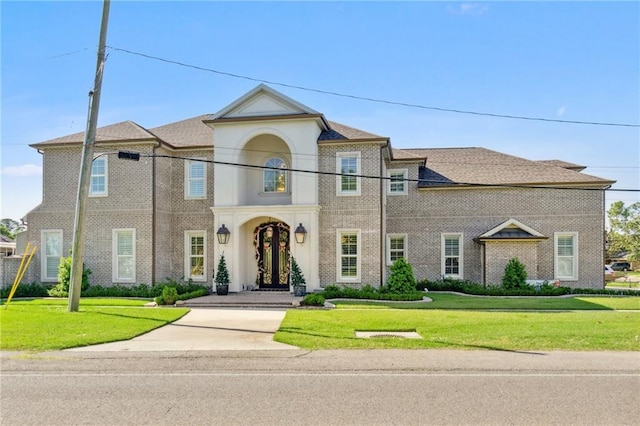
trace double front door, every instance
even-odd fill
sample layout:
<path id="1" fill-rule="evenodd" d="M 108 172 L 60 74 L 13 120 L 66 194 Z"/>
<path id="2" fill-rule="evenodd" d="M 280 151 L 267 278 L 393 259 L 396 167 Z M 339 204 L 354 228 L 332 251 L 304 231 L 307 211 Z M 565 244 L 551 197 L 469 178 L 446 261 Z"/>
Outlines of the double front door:
<path id="1" fill-rule="evenodd" d="M 257 228 L 255 233 L 256 255 L 258 262 L 258 284 L 260 289 L 265 290 L 289 290 L 289 247 L 290 229 L 286 224 L 279 222 L 273 222 L 261 225 Z"/>

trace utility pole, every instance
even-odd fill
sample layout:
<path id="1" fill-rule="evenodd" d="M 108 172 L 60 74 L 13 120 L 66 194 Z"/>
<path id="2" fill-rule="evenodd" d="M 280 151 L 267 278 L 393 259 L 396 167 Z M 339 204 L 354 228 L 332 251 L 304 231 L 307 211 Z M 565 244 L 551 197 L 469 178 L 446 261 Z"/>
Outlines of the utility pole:
<path id="1" fill-rule="evenodd" d="M 78 194 L 75 215 L 75 220 L 72 253 L 72 261 L 69 288 L 69 297 L 68 312 L 78 312 L 83 273 L 83 263 L 86 214 L 86 204 L 89 190 L 99 107 L 102 82 L 105 60 L 105 52 L 110 0 L 104 0 L 101 27 L 100 33 L 94 86 L 89 95 L 89 106 L 87 127 L 84 140 L 82 161 L 78 187 Z"/>

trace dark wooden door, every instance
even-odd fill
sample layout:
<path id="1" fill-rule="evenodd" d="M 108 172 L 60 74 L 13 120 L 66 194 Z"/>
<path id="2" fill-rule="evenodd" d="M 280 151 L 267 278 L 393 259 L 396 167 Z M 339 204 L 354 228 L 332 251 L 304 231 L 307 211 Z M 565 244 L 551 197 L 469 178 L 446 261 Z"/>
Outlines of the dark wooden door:
<path id="1" fill-rule="evenodd" d="M 257 235 L 258 262 L 259 270 L 259 288 L 265 290 L 289 290 L 289 241 L 290 233 L 289 228 L 286 224 L 280 223 L 270 223 L 260 226 Z"/>

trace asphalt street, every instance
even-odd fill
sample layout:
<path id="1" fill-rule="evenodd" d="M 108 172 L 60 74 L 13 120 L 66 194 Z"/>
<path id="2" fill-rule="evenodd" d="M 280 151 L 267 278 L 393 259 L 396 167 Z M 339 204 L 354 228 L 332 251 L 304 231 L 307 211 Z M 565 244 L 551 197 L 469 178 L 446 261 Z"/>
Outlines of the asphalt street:
<path id="1" fill-rule="evenodd" d="M 462 424 L 563 424 L 626 425 L 637 424 L 640 413 L 640 354 L 625 352 L 531 352 L 420 350 L 352 350 L 308 351 L 297 349 L 272 350 L 103 352 L 62 351 L 38 354 L 2 353 L 0 424 L 17 425 L 47 424 L 154 425 L 200 424 L 275 425 L 309 424 L 313 425 Z"/>

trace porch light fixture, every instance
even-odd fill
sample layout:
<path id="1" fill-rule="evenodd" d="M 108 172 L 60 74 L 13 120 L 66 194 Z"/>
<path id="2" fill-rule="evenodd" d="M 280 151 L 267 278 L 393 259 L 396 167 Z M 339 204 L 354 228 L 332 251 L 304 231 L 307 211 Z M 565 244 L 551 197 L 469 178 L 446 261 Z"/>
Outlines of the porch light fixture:
<path id="1" fill-rule="evenodd" d="M 295 238 L 297 243 L 301 244 L 305 242 L 307 231 L 304 226 L 300 223 L 298 227 L 295 230 Z"/>
<path id="2" fill-rule="evenodd" d="M 223 225 L 218 229 L 216 234 L 218 239 L 219 244 L 223 245 L 228 243 L 230 236 L 230 231 L 226 228 L 225 224 L 221 224 Z"/>

